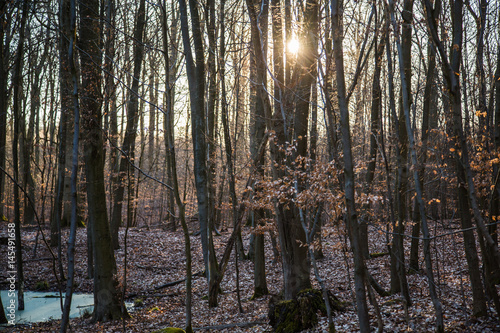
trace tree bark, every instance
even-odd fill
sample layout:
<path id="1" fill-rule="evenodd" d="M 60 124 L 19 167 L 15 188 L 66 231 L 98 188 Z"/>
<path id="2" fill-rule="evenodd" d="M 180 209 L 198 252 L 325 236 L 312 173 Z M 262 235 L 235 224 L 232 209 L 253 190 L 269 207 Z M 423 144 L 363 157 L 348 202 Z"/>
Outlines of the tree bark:
<path id="1" fill-rule="evenodd" d="M 173 115 L 173 91 L 173 83 L 172 78 L 175 77 L 175 64 L 177 56 L 177 51 L 173 48 L 169 50 L 168 36 L 166 2 L 165 0 L 161 3 L 162 16 L 163 42 L 165 62 L 165 73 L 167 82 L 167 86 L 165 95 L 166 107 L 166 111 L 164 123 L 165 125 L 165 144 L 166 152 L 168 157 L 167 162 L 168 174 L 170 175 L 169 179 L 171 182 L 173 190 L 173 196 L 177 204 L 179 217 L 184 236 L 185 244 L 186 266 L 186 324 L 185 332 L 192 333 L 192 267 L 191 244 L 190 236 L 185 216 L 185 205 L 180 195 L 177 173 L 177 167 L 175 147 L 175 141 Z M 174 54 L 173 60 L 170 53 Z"/>
<path id="2" fill-rule="evenodd" d="M 127 122 L 122 147 L 123 152 L 120 159 L 119 168 L 119 180 L 113 196 L 113 205 L 111 223 L 111 232 L 114 249 L 119 249 L 118 233 L 119 228 L 122 223 L 122 208 L 124 196 L 126 176 L 129 180 L 134 177 L 135 169 L 131 168 L 130 163 L 134 163 L 134 155 L 138 121 L 138 108 L 139 82 L 144 54 L 144 49 L 143 40 L 145 21 L 145 0 L 141 0 L 139 6 L 136 17 L 136 25 L 134 31 L 134 72 L 131 90 L 129 95 L 130 97 L 127 106 Z M 133 192 L 129 187 L 129 195 Z M 130 214 L 128 214 L 127 218 L 130 218 Z"/>
<path id="3" fill-rule="evenodd" d="M 73 141 L 72 143 L 73 151 L 72 158 L 71 181 L 71 214 L 70 233 L 68 241 L 67 256 L 68 264 L 68 276 L 62 316 L 60 332 L 65 333 L 67 329 L 71 307 L 72 297 L 74 289 L 75 261 L 76 230 L 77 226 L 78 213 L 77 204 L 77 187 L 79 140 L 79 123 L 80 115 L 78 93 L 78 78 L 75 63 L 75 56 L 74 52 L 76 49 L 75 45 L 76 29 L 76 0 L 71 0 L 70 18 L 70 27 L 71 31 L 68 56 L 69 68 L 71 73 L 73 84 L 74 123 Z"/>
<path id="4" fill-rule="evenodd" d="M 256 209 L 250 213 L 252 220 L 252 227 L 254 228 L 253 241 L 253 249 L 252 258 L 254 262 L 254 291 L 253 298 L 268 294 L 265 269 L 264 234 L 261 232 L 255 232 L 258 226 L 265 225 L 262 221 L 270 213 L 264 209 Z M 254 161 L 257 157 L 259 148 L 261 141 L 265 134 L 266 129 L 264 105 L 262 100 L 256 93 L 258 88 L 256 83 L 251 82 L 253 94 L 255 94 L 254 105 L 251 109 L 253 112 L 251 120 L 250 137 L 250 155 Z M 262 35 L 262 44 L 264 48 L 263 52 L 267 55 L 267 42 L 269 1 L 265 0 L 259 5 L 259 28 Z M 257 177 L 257 182 L 253 184 L 254 190 L 258 185 L 258 181 L 262 180 L 264 176 L 265 159 L 263 154 L 259 161 L 256 169 Z M 257 82 L 257 73 L 256 62 L 258 55 L 253 53 L 252 56 L 254 60 L 251 70 L 254 76 L 254 82 Z M 258 30 L 252 28 L 251 33 L 252 43 L 255 43 L 255 39 L 260 40 L 261 36 Z M 280 8 L 276 3 L 271 3 L 273 13 L 277 11 L 276 5 Z M 273 57 L 283 50 L 279 48 L 273 52 Z M 281 19 L 281 15 L 277 17 L 273 16 L 273 21 Z M 267 82 L 267 78 L 264 72 L 263 82 Z M 280 40 L 274 42 L 279 44 Z"/>
<path id="5" fill-rule="evenodd" d="M 332 0 L 331 4 L 332 8 L 331 12 L 332 18 L 332 32 L 334 47 L 334 55 L 336 72 L 337 90 L 339 107 L 344 159 L 344 185 L 346 212 L 345 215 L 346 223 L 349 233 L 354 259 L 354 277 L 356 304 L 359 322 L 359 327 L 361 332 L 370 332 L 370 327 L 367 303 L 366 300 L 366 288 L 365 284 L 367 271 L 365 265 L 359 242 L 359 228 L 356 210 L 354 192 L 354 169 L 352 153 L 349 114 L 346 95 L 345 76 L 343 54 L 343 4 L 342 0 Z"/>
<path id="6" fill-rule="evenodd" d="M 7 128 L 7 118 L 8 96 L 7 84 L 8 76 L 8 71 L 7 67 L 8 63 L 8 57 L 10 46 L 10 39 L 6 37 L 6 32 L 8 32 L 10 19 L 8 1 L 2 0 L 0 3 L 0 168 L 5 169 L 6 160 Z M 0 172 L 0 220 L 5 218 L 4 214 L 5 186 L 5 176 L 3 172 Z"/>
<path id="7" fill-rule="evenodd" d="M 82 135 L 84 139 L 84 156 L 87 185 L 88 212 L 94 263 L 94 312 L 93 317 L 94 321 L 103 321 L 119 319 L 128 316 L 119 292 L 116 277 L 116 266 L 108 220 L 104 182 L 104 161 L 101 104 L 102 100 L 101 91 L 101 70 L 95 63 L 99 63 L 100 55 L 99 44 L 99 0 L 90 0 L 80 4 L 80 26 L 79 31 L 80 51 L 80 58 L 82 78 L 81 83 L 86 89 L 82 90 L 81 98 Z"/>
<path id="8" fill-rule="evenodd" d="M 209 285 L 209 306 L 213 307 L 217 306 L 217 296 L 215 291 L 210 287 L 215 281 L 218 274 L 217 263 L 213 244 L 212 233 L 209 223 L 208 194 L 207 169 L 206 162 L 206 142 L 205 138 L 206 132 L 205 103 L 205 72 L 203 39 L 197 3 L 193 0 L 189 0 L 189 4 L 191 16 L 192 33 L 196 62 L 193 58 L 190 39 L 186 1 L 180 0 L 179 2 L 182 36 L 185 54 L 187 75 L 190 95 L 191 117 L 192 136 L 194 159 L 194 168 L 195 184 L 197 195 L 198 213 L 201 235 L 203 256 Z"/>
<path id="9" fill-rule="evenodd" d="M 20 183 L 19 170 L 19 145 L 20 127 L 22 88 L 23 88 L 22 79 L 22 74 L 24 53 L 25 33 L 28 15 L 28 1 L 24 1 L 22 6 L 18 45 L 17 46 L 17 55 L 15 63 L 12 81 L 13 87 L 13 105 L 14 131 L 12 141 L 12 146 L 14 183 L 14 212 L 15 234 L 15 246 L 17 274 L 17 282 L 18 310 L 24 310 L 25 306 L 24 301 L 24 275 L 22 249 L 20 210 L 20 196 L 18 187 Z"/>
<path id="10" fill-rule="evenodd" d="M 399 64 L 402 87 L 404 116 L 406 121 L 406 128 L 408 136 L 408 140 L 411 156 L 411 161 L 413 165 L 413 172 L 415 184 L 416 195 L 418 202 L 422 222 L 422 226 L 424 238 L 424 256 L 426 264 L 428 282 L 430 295 L 435 309 L 436 317 L 436 332 L 443 332 L 444 328 L 442 306 L 437 294 L 435 287 L 430 250 L 430 238 L 423 199 L 423 193 L 422 188 L 418 174 L 418 165 L 413 130 L 411 126 L 410 109 L 410 102 L 408 84 L 409 86 L 409 78 L 405 77 L 407 68 L 405 63 L 404 52 L 398 33 L 398 28 L 396 22 L 394 11 L 394 2 L 391 0 L 389 6 L 392 24 L 394 29 L 398 52 Z"/>

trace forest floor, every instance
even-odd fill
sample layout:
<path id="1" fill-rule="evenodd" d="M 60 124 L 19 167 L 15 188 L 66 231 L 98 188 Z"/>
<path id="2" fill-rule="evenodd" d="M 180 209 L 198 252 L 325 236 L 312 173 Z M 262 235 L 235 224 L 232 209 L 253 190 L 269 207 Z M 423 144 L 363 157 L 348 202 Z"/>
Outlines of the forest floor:
<path id="1" fill-rule="evenodd" d="M 185 295 L 185 284 L 181 283 L 168 287 L 156 288 L 166 283 L 183 279 L 185 274 L 183 233 L 179 231 L 172 232 L 158 226 L 130 228 L 127 238 L 127 301 L 141 303 L 131 311 L 131 318 L 124 322 L 126 332 L 149 332 L 166 327 L 184 327 Z M 443 306 L 446 332 L 500 332 L 500 323 L 491 306 L 489 318 L 472 318 L 471 313 L 471 293 L 463 248 L 463 241 L 460 233 L 453 233 L 460 228 L 456 223 L 447 222 L 445 227 L 442 223 L 431 222 L 431 231 L 435 234 L 447 234 L 432 241 L 433 261 L 439 295 Z M 219 297 L 219 307 L 208 308 L 206 279 L 202 277 L 193 277 L 193 328 L 200 332 L 271 332 L 267 317 L 269 296 L 251 300 L 253 292 L 253 263 L 249 260 L 239 261 L 239 281 L 243 313 L 238 312 L 237 301 L 235 263 L 233 255 L 221 286 L 223 293 Z M 323 246 L 324 258 L 318 261 L 320 274 L 331 291 L 347 304 L 346 311 L 332 314 L 337 332 L 354 332 L 358 330 L 356 310 L 353 303 L 352 258 L 345 250 L 341 227 L 329 226 L 323 228 Z M 385 332 L 433 332 L 435 322 L 434 309 L 428 293 L 425 273 L 407 275 L 413 304 L 406 315 L 400 295 L 381 297 L 377 295 Z M 57 290 L 57 282 L 54 276 L 50 252 L 39 237 L 36 256 L 33 256 L 37 231 L 32 226 L 23 229 L 24 271 L 27 290 L 34 290 L 38 282 L 48 281 L 49 290 Z M 92 280 L 87 278 L 86 239 L 86 229 L 79 229 L 77 237 L 76 272 L 76 292 L 92 293 Z M 269 235 L 266 235 L 267 281 L 270 293 L 279 294 L 282 287 L 281 262 L 274 258 Z M 123 321 L 93 324 L 88 316 L 84 318 L 72 319 L 70 323 L 73 332 L 123 332 Z M 389 289 L 390 273 L 390 259 L 387 254 L 367 261 L 370 273 L 384 288 Z M 4 332 L 58 332 L 60 320 L 10 327 Z M 370 252 L 375 253 L 387 252 L 385 233 L 373 228 L 370 237 Z M 193 274 L 203 270 L 200 236 L 192 236 Z M 125 229 L 120 231 L 122 248 L 116 251 L 119 277 L 123 285 L 124 241 Z M 218 255 L 222 254 L 231 229 L 214 238 Z M 327 318 L 321 317 L 318 326 L 309 332 L 327 332 Z M 372 329 L 377 328 L 377 320 L 373 306 L 369 305 Z M 7 258 L 7 246 L 0 244 L 0 257 Z M 243 234 L 244 245 L 248 246 L 250 235 L 248 231 Z M 6 279 L 2 277 L 0 288 L 6 289 Z M 320 287 L 312 273 L 313 286 Z M 69 230 L 64 230 L 65 245 Z"/>

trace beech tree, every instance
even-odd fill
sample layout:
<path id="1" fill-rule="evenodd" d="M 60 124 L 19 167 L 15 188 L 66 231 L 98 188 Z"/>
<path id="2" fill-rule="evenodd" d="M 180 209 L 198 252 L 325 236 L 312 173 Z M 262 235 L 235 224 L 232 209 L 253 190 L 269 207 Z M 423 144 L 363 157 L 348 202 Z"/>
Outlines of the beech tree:
<path id="1" fill-rule="evenodd" d="M 210 306 L 216 306 L 217 302 L 216 291 L 210 287 L 217 279 L 218 271 L 213 242 L 211 226 L 209 219 L 208 200 L 208 188 L 206 158 L 206 142 L 205 135 L 206 131 L 205 112 L 205 68 L 204 51 L 200 21 L 197 4 L 192 0 L 189 1 L 189 5 L 191 17 L 191 23 L 195 58 L 193 59 L 188 22 L 187 9 L 185 0 L 179 1 L 181 28 L 189 87 L 191 112 L 191 121 L 194 161 L 194 171 L 197 199 L 198 213 L 206 274 L 209 284 L 209 291 L 212 291 L 209 295 Z"/>
<path id="2" fill-rule="evenodd" d="M 95 321 L 104 321 L 121 318 L 128 315 L 119 291 L 116 279 L 116 264 L 112 244 L 107 212 L 104 176 L 104 159 L 102 125 L 102 97 L 101 92 L 102 74 L 98 66 L 100 57 L 99 10 L 99 0 L 79 3 L 80 17 L 79 34 L 81 73 L 81 84 L 85 87 L 80 94 L 81 106 L 82 133 L 84 150 L 88 207 L 89 227 L 91 231 L 94 269 L 94 310 L 93 317 Z"/>

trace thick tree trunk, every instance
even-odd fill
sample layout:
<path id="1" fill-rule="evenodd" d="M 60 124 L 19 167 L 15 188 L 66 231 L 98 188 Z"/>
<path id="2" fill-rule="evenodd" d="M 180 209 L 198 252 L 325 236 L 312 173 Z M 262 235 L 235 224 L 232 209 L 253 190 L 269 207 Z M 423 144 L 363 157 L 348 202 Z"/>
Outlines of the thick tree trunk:
<path id="1" fill-rule="evenodd" d="M 276 203 L 276 210 L 278 229 L 282 253 L 282 257 L 284 280 L 284 295 L 286 299 L 291 299 L 301 290 L 309 288 L 311 284 L 309 274 L 310 270 L 306 247 L 299 246 L 299 242 L 305 243 L 305 234 L 299 220 L 296 207 L 287 208 L 283 203 Z M 271 158 L 279 164 L 283 164 L 285 157 L 283 153 L 279 151 L 279 146 L 284 146 L 286 141 L 290 142 L 289 131 L 285 124 L 291 120 L 285 115 L 291 111 L 285 110 L 282 102 L 280 105 L 280 112 L 274 115 L 274 124 L 271 123 L 271 106 L 267 92 L 264 85 L 265 81 L 266 65 L 262 45 L 260 37 L 259 39 L 253 39 L 253 50 L 256 56 L 257 78 L 257 95 L 263 104 L 264 113 L 266 120 L 266 126 L 275 130 L 277 143 L 271 142 Z M 247 8 L 249 13 L 251 26 L 254 34 L 259 35 L 257 8 L 250 0 L 247 0 Z M 281 179 L 286 176 L 282 168 L 273 166 L 274 179 Z M 283 101 L 280 94 L 280 100 Z"/>
<path id="2" fill-rule="evenodd" d="M 250 153 L 253 161 L 256 159 L 260 145 L 266 129 L 264 105 L 262 99 L 256 93 L 258 88 L 256 83 L 251 83 L 255 106 L 251 109 L 253 113 L 251 121 L 250 136 Z M 258 232 L 253 235 L 253 244 L 254 278 L 254 293 L 252 297 L 259 297 L 268 293 L 265 270 L 264 234 Z M 264 48 L 263 52 L 267 54 L 266 46 L 267 44 L 269 1 L 264 0 L 259 7 L 259 29 L 262 34 L 262 38 L 261 42 Z M 263 209 L 258 209 L 251 212 L 252 226 L 255 232 L 257 227 L 263 225 L 262 221 L 269 213 Z M 257 173 L 257 182 L 264 178 L 264 167 L 265 161 L 264 156 L 258 160 Z M 251 70 L 255 79 L 253 82 L 257 82 L 257 73 L 256 62 L 258 55 L 252 53 L 252 57 L 254 61 Z M 260 40 L 261 36 L 256 29 L 251 29 L 251 35 L 252 43 L 255 43 L 255 39 Z M 281 49 L 279 48 L 273 52 L 273 57 L 279 53 Z M 273 2 L 273 13 L 277 11 Z M 266 75 L 264 74 L 263 82 L 267 81 Z M 282 16 L 276 17 L 272 16 L 274 21 Z M 277 39 L 276 43 L 282 42 L 282 39 Z M 254 187 L 259 185 L 253 184 Z"/>
<path id="3" fill-rule="evenodd" d="M 80 52 L 80 58 L 82 78 L 82 86 L 86 87 L 81 93 L 82 136 L 84 140 L 84 156 L 87 184 L 87 192 L 89 223 L 93 254 L 94 268 L 94 321 L 101 321 L 113 320 L 128 316 L 124 306 L 118 290 L 118 284 L 116 278 L 116 264 L 111 241 L 111 236 L 108 221 L 104 180 L 104 162 L 101 103 L 102 99 L 101 92 L 101 79 L 100 68 L 94 63 L 100 61 L 99 38 L 99 1 L 91 0 L 80 4 L 80 24 L 79 35 L 80 47 L 84 52 Z"/>

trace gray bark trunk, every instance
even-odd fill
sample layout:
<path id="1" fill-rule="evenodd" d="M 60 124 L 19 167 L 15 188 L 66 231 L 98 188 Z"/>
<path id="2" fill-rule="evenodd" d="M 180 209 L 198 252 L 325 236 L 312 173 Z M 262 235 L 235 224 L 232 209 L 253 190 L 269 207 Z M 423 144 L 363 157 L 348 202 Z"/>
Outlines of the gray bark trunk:
<path id="1" fill-rule="evenodd" d="M 342 0 L 332 0 L 332 9 L 331 13 L 332 17 L 332 32 L 334 44 L 334 54 L 336 73 L 337 88 L 343 148 L 344 158 L 344 184 L 346 211 L 345 217 L 354 256 L 354 277 L 356 304 L 359 322 L 359 327 L 361 332 L 370 332 L 370 327 L 366 297 L 366 288 L 365 284 L 367 271 L 365 265 L 359 242 L 359 228 L 356 211 L 354 192 L 354 170 L 351 143 L 351 139 L 348 107 L 347 103 L 344 70 L 344 65 L 342 44 L 343 38 L 343 4 Z"/>

